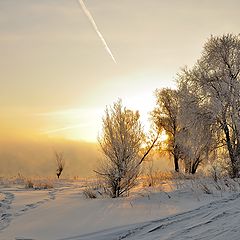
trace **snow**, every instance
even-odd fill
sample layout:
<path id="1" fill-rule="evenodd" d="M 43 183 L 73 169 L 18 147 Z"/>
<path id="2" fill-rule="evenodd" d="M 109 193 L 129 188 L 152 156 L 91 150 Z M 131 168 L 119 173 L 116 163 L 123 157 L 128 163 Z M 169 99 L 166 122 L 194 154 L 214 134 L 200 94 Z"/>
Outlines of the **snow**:
<path id="1" fill-rule="evenodd" d="M 220 191 L 214 190 L 213 183 L 209 188 L 211 187 L 212 194 L 207 194 L 202 190 L 200 180 L 193 181 L 189 180 L 184 180 L 180 183 L 172 182 L 166 183 L 166 187 L 145 188 L 141 187 L 134 190 L 129 197 L 114 199 L 107 198 L 89 199 L 85 199 L 83 195 L 83 190 L 87 184 L 86 181 L 64 181 L 56 181 L 52 189 L 39 190 L 27 189 L 22 185 L 11 184 L 7 186 L 2 184 L 0 187 L 0 240 L 18 239 L 51 240 L 86 240 L 135 239 L 143 240 L 156 239 L 173 239 L 177 240 L 184 239 L 227 239 L 232 240 L 239 239 L 240 229 L 238 225 L 240 221 L 240 195 L 234 187 L 228 188 L 226 186 Z"/>

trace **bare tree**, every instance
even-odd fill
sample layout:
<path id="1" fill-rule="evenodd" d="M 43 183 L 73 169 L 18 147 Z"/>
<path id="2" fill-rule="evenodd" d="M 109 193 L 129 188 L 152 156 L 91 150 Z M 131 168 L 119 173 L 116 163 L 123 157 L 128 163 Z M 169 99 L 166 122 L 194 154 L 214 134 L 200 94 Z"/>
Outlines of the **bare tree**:
<path id="1" fill-rule="evenodd" d="M 240 168 L 240 78 L 239 74 L 240 70 L 240 36 L 235 36 L 231 34 L 227 34 L 219 37 L 211 37 L 206 43 L 201 57 L 191 70 L 185 70 L 184 73 L 185 83 L 192 88 L 192 92 L 197 96 L 199 106 L 203 106 L 206 112 L 210 115 L 214 122 L 215 126 L 215 130 L 220 133 L 215 134 L 221 139 L 220 142 L 224 144 L 227 151 L 228 151 L 230 162 L 230 175 L 233 177 L 238 177 Z"/>
<path id="2" fill-rule="evenodd" d="M 59 180 L 60 176 L 61 175 L 65 165 L 64 156 L 63 152 L 59 152 L 55 151 L 56 164 L 57 164 L 56 174 Z"/>
<path id="3" fill-rule="evenodd" d="M 140 115 L 137 111 L 135 112 L 122 106 L 121 100 L 113 104 L 114 107 L 106 108 L 105 115 L 103 119 L 103 125 L 102 134 L 99 138 L 99 143 L 103 154 L 105 158 L 105 160 L 96 172 L 105 182 L 110 192 L 111 197 L 118 197 L 125 194 L 136 184 L 136 180 L 139 174 L 141 164 L 153 147 L 158 138 L 155 139 L 142 156 L 141 155 L 140 151 L 144 142 L 144 134 L 139 119 Z"/>
<path id="4" fill-rule="evenodd" d="M 179 121 L 178 123 L 179 105 L 179 101 L 178 94 L 177 90 L 170 89 L 168 88 L 164 88 L 166 89 L 156 90 L 155 96 L 156 94 L 156 105 L 157 105 L 151 114 L 153 122 L 155 126 L 155 127 L 159 133 L 163 130 L 165 130 L 165 131 L 168 136 L 168 147 L 167 151 L 171 154 L 172 154 L 174 162 L 174 167 L 176 172 L 180 172 L 179 171 L 180 147 L 177 141 L 177 138 L 180 132 Z"/>

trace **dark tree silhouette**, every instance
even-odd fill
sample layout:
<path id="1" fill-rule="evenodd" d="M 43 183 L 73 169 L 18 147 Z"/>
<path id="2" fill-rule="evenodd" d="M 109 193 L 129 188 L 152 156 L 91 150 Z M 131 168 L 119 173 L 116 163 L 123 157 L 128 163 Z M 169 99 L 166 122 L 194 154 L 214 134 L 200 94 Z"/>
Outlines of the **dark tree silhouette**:
<path id="1" fill-rule="evenodd" d="M 57 152 L 55 151 L 56 164 L 57 164 L 56 174 L 58 178 L 59 179 L 61 175 L 65 165 L 64 156 L 65 155 L 61 152 Z"/>

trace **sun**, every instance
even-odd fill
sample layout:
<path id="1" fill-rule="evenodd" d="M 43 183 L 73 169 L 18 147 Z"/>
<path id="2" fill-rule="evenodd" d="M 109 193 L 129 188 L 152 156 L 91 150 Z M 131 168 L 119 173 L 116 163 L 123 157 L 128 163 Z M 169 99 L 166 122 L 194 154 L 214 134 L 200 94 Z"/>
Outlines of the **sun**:
<path id="1" fill-rule="evenodd" d="M 160 141 L 163 142 L 167 141 L 169 137 L 166 132 L 167 131 L 163 130 L 159 138 Z"/>

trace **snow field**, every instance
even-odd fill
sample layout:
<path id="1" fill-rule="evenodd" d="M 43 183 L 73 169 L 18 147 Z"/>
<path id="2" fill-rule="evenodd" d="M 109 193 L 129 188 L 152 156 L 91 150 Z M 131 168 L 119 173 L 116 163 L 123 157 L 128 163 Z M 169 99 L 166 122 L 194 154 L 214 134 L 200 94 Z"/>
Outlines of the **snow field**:
<path id="1" fill-rule="evenodd" d="M 149 188 L 139 187 L 132 192 L 129 197 L 114 199 L 109 198 L 85 199 L 83 191 L 89 183 L 85 181 L 62 181 L 54 183 L 54 188 L 41 190 L 27 189 L 23 186 L 17 185 L 2 186 L 0 190 L 1 217 L 0 228 L 0 239 L 6 240 L 15 239 L 55 240 L 102 239 L 180 239 L 206 239 L 210 235 L 213 240 L 215 235 L 224 236 L 230 233 L 233 237 L 239 233 L 236 223 L 240 221 L 239 213 L 240 209 L 239 190 L 239 182 L 231 180 L 222 180 L 218 182 L 207 180 L 184 180 L 165 181 L 162 186 Z M 224 232 L 219 230 L 222 226 L 226 228 Z"/>

